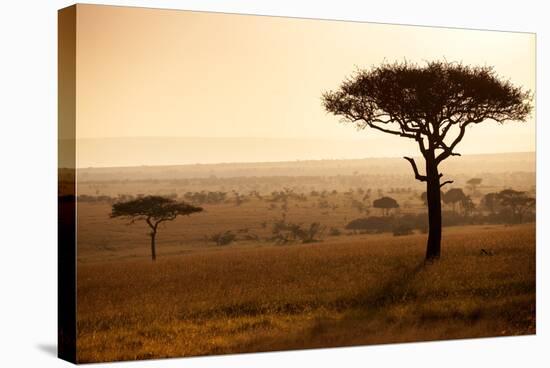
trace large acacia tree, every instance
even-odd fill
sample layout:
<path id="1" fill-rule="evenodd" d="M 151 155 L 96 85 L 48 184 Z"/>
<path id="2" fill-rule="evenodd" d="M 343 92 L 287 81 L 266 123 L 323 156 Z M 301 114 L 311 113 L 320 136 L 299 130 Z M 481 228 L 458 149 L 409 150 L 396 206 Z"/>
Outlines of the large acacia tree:
<path id="1" fill-rule="evenodd" d="M 200 212 L 204 209 L 189 204 L 182 201 L 178 201 L 168 198 L 160 196 L 146 196 L 139 198 L 113 204 L 112 208 L 111 217 L 115 218 L 120 217 L 130 219 L 130 223 L 140 220 L 144 220 L 151 230 L 150 234 L 151 242 L 151 257 L 154 262 L 156 259 L 156 237 L 159 225 L 164 222 L 174 220 L 181 215 L 190 215 L 194 213 Z"/>
<path id="2" fill-rule="evenodd" d="M 443 180 L 438 166 L 447 158 L 460 155 L 455 149 L 471 126 L 491 120 L 500 123 L 508 121 L 525 121 L 531 110 L 531 93 L 497 76 L 493 68 L 488 66 L 471 66 L 445 61 L 435 61 L 420 65 L 406 62 L 386 64 L 366 70 L 360 70 L 343 82 L 339 89 L 323 93 L 323 103 L 326 111 L 342 117 L 344 121 L 352 123 L 359 129 L 371 128 L 386 133 L 415 141 L 425 164 L 425 173 L 421 171 L 412 157 L 403 157 L 410 163 L 416 179 L 426 183 L 429 221 L 429 234 L 427 244 L 426 258 L 431 261 L 440 257 L 441 237 L 441 188 L 452 180 Z"/>

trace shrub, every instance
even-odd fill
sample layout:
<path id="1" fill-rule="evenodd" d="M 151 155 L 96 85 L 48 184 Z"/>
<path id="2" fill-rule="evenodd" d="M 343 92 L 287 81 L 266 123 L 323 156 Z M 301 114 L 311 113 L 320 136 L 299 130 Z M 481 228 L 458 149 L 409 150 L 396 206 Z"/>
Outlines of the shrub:
<path id="1" fill-rule="evenodd" d="M 340 236 L 342 234 L 341 230 L 336 227 L 331 227 L 329 230 L 329 235 L 332 236 Z"/>
<path id="2" fill-rule="evenodd" d="M 302 243 L 308 243 L 321 241 L 320 239 L 323 234 L 325 230 L 325 226 L 323 226 L 318 222 L 314 222 L 310 224 L 309 228 L 302 229 L 301 227 L 297 235 L 301 239 Z"/>
<path id="3" fill-rule="evenodd" d="M 236 234 L 228 230 L 229 231 L 221 232 L 217 233 L 210 236 L 209 240 L 215 242 L 217 246 L 222 246 L 227 245 L 231 243 L 236 240 Z"/>
<path id="4" fill-rule="evenodd" d="M 346 225 L 346 229 L 351 230 L 363 230 L 367 232 L 377 233 L 391 231 L 392 229 L 393 217 L 385 217 L 370 216 L 372 217 L 360 218 L 353 220 Z"/>
<path id="5" fill-rule="evenodd" d="M 320 241 L 320 239 L 326 228 L 317 222 L 312 223 L 307 227 L 302 227 L 302 225 L 288 222 L 287 223 L 284 218 L 274 222 L 272 231 L 273 235 L 272 240 L 279 244 L 284 244 L 293 241 L 299 240 L 303 243 L 308 243 Z"/>
<path id="6" fill-rule="evenodd" d="M 395 226 L 393 230 L 393 235 L 396 236 L 404 236 L 413 234 L 413 229 L 407 225 L 405 224 L 400 224 L 396 226 Z"/>

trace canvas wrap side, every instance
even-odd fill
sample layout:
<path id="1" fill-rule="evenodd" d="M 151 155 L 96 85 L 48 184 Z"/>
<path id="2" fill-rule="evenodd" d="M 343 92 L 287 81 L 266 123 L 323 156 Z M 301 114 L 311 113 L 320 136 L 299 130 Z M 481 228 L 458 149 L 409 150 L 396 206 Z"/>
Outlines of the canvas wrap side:
<path id="1" fill-rule="evenodd" d="M 77 363 L 76 346 L 76 183 L 75 173 L 76 167 L 75 144 L 76 92 L 76 5 L 59 10 L 58 15 L 58 357 L 73 363 Z"/>

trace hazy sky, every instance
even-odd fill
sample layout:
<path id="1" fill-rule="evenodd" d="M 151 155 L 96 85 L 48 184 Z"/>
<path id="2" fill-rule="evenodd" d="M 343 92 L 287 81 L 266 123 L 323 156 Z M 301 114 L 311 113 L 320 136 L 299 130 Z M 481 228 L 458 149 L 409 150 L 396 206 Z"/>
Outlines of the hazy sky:
<path id="1" fill-rule="evenodd" d="M 396 154 L 415 149 L 407 140 L 368 130 L 358 132 L 353 127 L 339 123 L 339 117 L 327 114 L 322 108 L 320 96 L 323 91 L 337 88 L 343 79 L 359 67 L 369 67 L 385 61 L 404 60 L 419 62 L 444 58 L 450 61 L 494 66 L 498 74 L 528 89 L 535 89 L 535 35 L 527 34 L 313 20 L 86 5 L 78 5 L 77 15 L 77 138 L 142 137 L 245 137 L 316 138 L 344 140 L 365 140 L 365 157 L 387 155 L 387 152 L 369 151 L 368 141 L 376 140 L 377 146 L 400 147 Z M 516 151 L 532 151 L 535 147 L 535 115 L 525 124 L 511 123 L 499 128 L 494 122 L 474 127 L 457 150 L 464 153 Z M 318 154 L 320 159 L 341 156 L 336 144 L 333 153 L 328 146 Z"/>

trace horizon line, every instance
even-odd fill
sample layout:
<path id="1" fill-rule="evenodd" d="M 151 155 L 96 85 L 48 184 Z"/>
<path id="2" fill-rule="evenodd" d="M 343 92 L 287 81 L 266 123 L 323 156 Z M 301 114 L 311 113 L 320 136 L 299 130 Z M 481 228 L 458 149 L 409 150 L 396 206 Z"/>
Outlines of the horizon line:
<path id="1" fill-rule="evenodd" d="M 242 165 L 265 164 L 304 163 L 326 161 L 349 161 L 372 160 L 395 159 L 402 159 L 402 156 L 368 156 L 370 157 L 356 158 L 335 158 L 313 159 L 297 159 L 292 161 L 286 160 L 260 161 L 254 161 L 216 162 L 202 163 L 198 162 L 194 163 L 158 164 L 149 165 L 147 164 L 122 166 L 88 166 L 76 167 L 77 170 L 104 169 L 118 169 L 141 168 L 147 167 L 148 168 L 170 167 L 179 166 L 204 166 L 227 165 Z M 474 156 L 503 155 L 512 154 L 536 154 L 536 151 L 507 151 L 505 152 L 488 152 L 462 154 L 461 157 Z M 58 169 L 74 169 L 67 167 L 58 167 Z M 421 156 L 412 156 L 416 158 Z"/>

